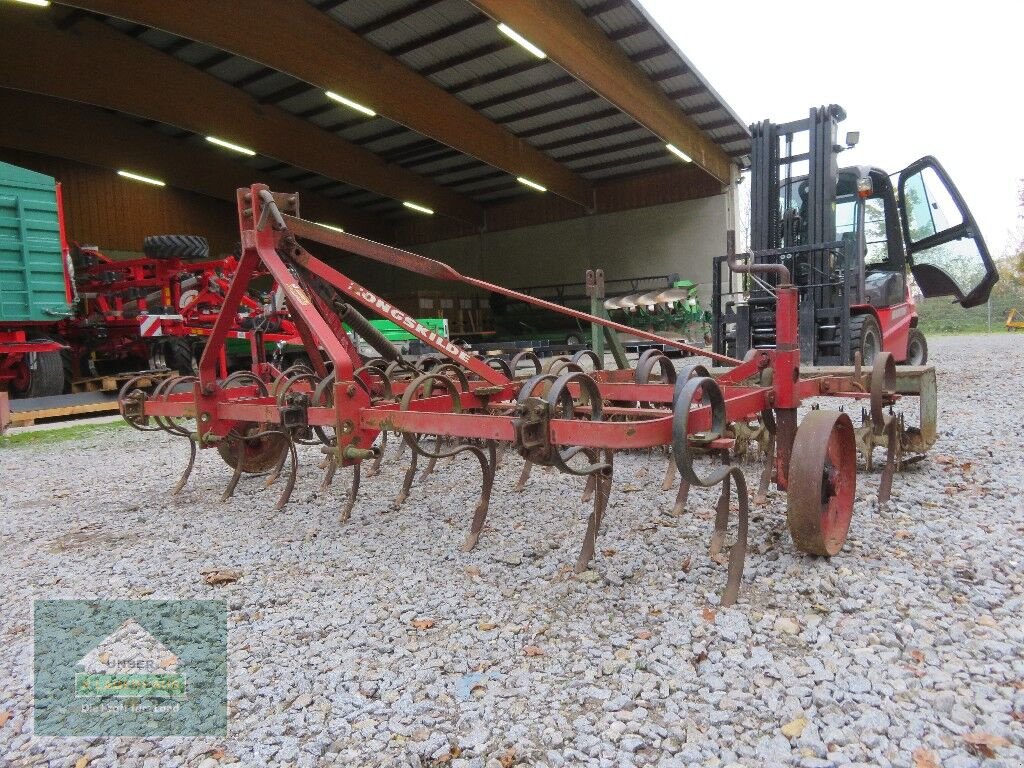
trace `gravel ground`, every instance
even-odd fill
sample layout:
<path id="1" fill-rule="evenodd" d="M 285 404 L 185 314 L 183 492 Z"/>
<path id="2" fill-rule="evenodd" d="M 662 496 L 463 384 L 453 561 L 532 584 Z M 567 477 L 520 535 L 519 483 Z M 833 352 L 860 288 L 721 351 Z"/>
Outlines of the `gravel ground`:
<path id="1" fill-rule="evenodd" d="M 307 448 L 294 501 L 282 512 L 272 511 L 276 493 L 250 478 L 228 504 L 216 500 L 229 475 L 216 454 L 204 453 L 187 491 L 172 499 L 167 494 L 186 458 L 182 440 L 110 429 L 66 443 L 0 450 L 0 584 L 0 748 L 2 765 L 145 766 L 287 765 L 606 766 L 897 766 L 957 768 L 1024 765 L 1024 552 L 1024 458 L 1020 450 L 1019 371 L 1024 370 L 1024 345 L 1014 336 L 931 339 L 933 359 L 939 362 L 940 438 L 929 458 L 896 478 L 892 502 L 879 509 L 875 495 L 879 473 L 860 476 L 852 533 L 842 554 L 829 562 L 797 555 L 784 527 L 785 498 L 776 492 L 755 514 L 741 600 L 730 610 L 716 606 L 726 570 L 707 556 L 715 493 L 695 490 L 685 516 L 670 517 L 672 494 L 659 491 L 664 461 L 658 453 L 617 456 L 615 483 L 594 569 L 577 578 L 571 570 L 585 527 L 581 480 L 537 469 L 525 494 L 511 492 L 520 464 L 509 460 L 499 472 L 487 529 L 473 554 L 459 552 L 478 489 L 476 461 L 464 455 L 417 486 L 401 511 L 391 510 L 405 461 L 387 461 L 381 475 L 366 480 L 351 521 L 336 521 L 346 477 L 340 475 L 328 499 L 318 495 L 317 452 Z M 229 608 L 229 736 L 225 739 L 32 739 L 31 599 L 44 598 L 199 598 L 227 600 Z M 200 575 L 205 568 L 237 569 L 239 581 L 213 588 Z"/>

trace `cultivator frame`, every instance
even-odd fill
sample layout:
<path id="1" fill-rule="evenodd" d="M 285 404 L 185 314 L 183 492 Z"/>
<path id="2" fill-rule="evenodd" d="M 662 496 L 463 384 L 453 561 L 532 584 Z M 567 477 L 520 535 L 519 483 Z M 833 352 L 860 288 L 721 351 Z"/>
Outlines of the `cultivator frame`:
<path id="1" fill-rule="evenodd" d="M 835 555 L 845 541 L 854 502 L 857 444 L 870 454 L 879 443 L 888 449 L 879 496 L 886 499 L 900 457 L 902 420 L 891 412 L 897 398 L 892 357 L 881 353 L 872 369 L 801 377 L 796 290 L 782 265 L 748 265 L 730 257 L 734 270 L 772 270 L 777 280 L 777 348 L 752 351 L 740 361 L 465 276 L 441 262 L 299 219 L 297 197 L 256 185 L 236 193 L 243 253 L 200 362 L 198 375 L 170 379 L 148 394 L 128 382 L 119 396 L 122 415 L 137 429 L 167 431 L 190 441 L 190 460 L 174 492 L 186 484 L 199 448 L 215 447 L 234 471 L 224 496 L 232 495 L 243 474 L 269 474 L 267 485 L 278 479 L 289 461 L 289 474 L 277 506 L 286 504 L 296 482 L 297 445 L 317 445 L 325 455 L 324 492 L 340 467 L 352 467 L 351 487 L 340 516 L 347 520 L 359 489 L 362 463 L 370 462 L 370 475 L 378 470 L 389 433 L 398 433 L 413 454 L 397 504 L 409 495 L 420 457 L 427 459 L 426 475 L 439 459 L 470 452 L 480 462 L 483 486 L 464 547 L 471 550 L 483 530 L 497 465 L 510 447 L 527 460 L 516 489 L 523 489 L 535 464 L 588 478 L 583 501 L 594 501 L 576 571 L 588 568 L 611 491 L 615 452 L 658 447 L 671 449 L 663 488 L 671 489 L 677 470 L 681 477 L 673 511 L 682 513 L 691 486 L 721 486 L 711 548 L 716 557 L 723 547 L 731 512 L 731 485 L 737 486 L 738 539 L 731 549 L 723 605 L 736 602 L 746 547 L 749 500 L 743 468 L 731 460 L 755 444 L 767 458 L 754 501 L 763 500 L 771 481 L 788 493 L 788 524 L 798 549 L 818 555 Z M 726 368 L 713 377 L 702 365 L 688 364 L 677 371 L 667 356 L 654 349 L 642 355 L 635 369 L 603 370 L 603 360 L 588 350 L 542 363 L 532 352 L 521 352 L 512 359 L 482 358 L 420 326 L 415 319 L 304 250 L 300 237 L 433 279 L 460 282 L 709 359 Z M 218 380 L 217 361 L 251 277 L 260 268 L 269 272 L 280 287 L 312 365 L 279 370 L 267 361 L 260 332 L 252 332 L 253 368 Z M 401 325 L 440 354 L 416 365 L 402 357 L 355 308 L 353 302 Z M 812 410 L 797 429 L 797 410 L 806 399 L 822 396 L 859 400 L 868 405 L 859 429 L 844 412 Z M 381 359 L 363 363 L 341 324 L 347 324 L 377 351 Z"/>

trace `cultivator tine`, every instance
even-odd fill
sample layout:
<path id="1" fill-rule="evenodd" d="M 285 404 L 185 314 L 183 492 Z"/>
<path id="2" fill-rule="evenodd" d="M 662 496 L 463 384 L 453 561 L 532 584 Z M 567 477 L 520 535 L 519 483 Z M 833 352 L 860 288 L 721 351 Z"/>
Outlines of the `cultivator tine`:
<path id="1" fill-rule="evenodd" d="M 738 523 L 737 538 L 731 549 L 729 557 L 727 582 L 721 597 L 721 606 L 726 607 L 734 605 L 737 600 L 744 567 L 745 557 L 747 547 L 749 508 L 748 493 L 744 474 L 736 466 L 730 470 L 730 476 L 735 480 L 738 505 Z M 717 556 L 724 541 L 729 512 L 728 479 L 723 483 L 724 517 L 720 520 L 716 517 L 716 526 L 712 542 L 712 557 Z M 714 549 L 717 540 L 718 550 Z"/>
<path id="2" fill-rule="evenodd" d="M 287 482 L 275 506 L 275 511 L 280 511 L 288 502 L 296 484 L 298 462 L 296 449 L 294 440 L 288 434 L 287 454 L 290 458 L 290 468 Z"/>
<path id="3" fill-rule="evenodd" d="M 680 516 L 684 513 L 690 489 L 690 483 L 685 477 L 680 479 L 680 483 L 671 512 L 672 516 Z"/>
<path id="4" fill-rule="evenodd" d="M 387 444 L 387 430 L 381 432 L 381 442 L 379 448 L 379 452 L 371 464 L 366 474 L 367 477 L 371 477 L 375 476 L 379 473 L 381 464 L 383 459 Z"/>
<path id="5" fill-rule="evenodd" d="M 885 503 L 890 499 L 893 480 L 895 472 L 900 461 L 899 423 L 895 417 L 891 415 L 886 417 L 885 432 L 887 437 L 886 454 L 886 462 L 880 480 L 878 499 L 880 503 Z"/>
<path id="6" fill-rule="evenodd" d="M 773 430 L 768 439 L 767 447 L 763 452 L 762 457 L 764 464 L 760 477 L 758 488 L 754 498 L 754 502 L 759 505 L 764 505 L 767 501 L 767 493 L 772 479 L 775 448 L 775 435 Z"/>
<path id="7" fill-rule="evenodd" d="M 327 459 L 327 464 L 324 476 L 319 489 L 319 493 L 325 493 L 329 488 L 333 481 L 337 469 L 338 463 L 335 455 L 332 451 Z"/>
<path id="8" fill-rule="evenodd" d="M 353 464 L 353 472 L 352 481 L 346 502 L 342 508 L 339 519 L 342 524 L 348 520 L 355 505 L 360 484 L 361 468 L 361 462 Z"/>
<path id="9" fill-rule="evenodd" d="M 613 451 L 605 451 L 605 466 L 592 472 L 590 476 L 595 477 L 595 491 L 593 495 L 593 509 L 589 519 L 583 543 L 574 571 L 578 574 L 587 570 L 594 556 L 596 545 L 596 540 L 601 527 L 609 498 L 612 484 L 613 460 Z"/>
<path id="10" fill-rule="evenodd" d="M 470 530 L 464 543 L 462 551 L 467 552 L 471 551 L 477 543 L 485 523 L 496 470 L 497 452 L 495 441 L 487 440 L 487 456 L 479 449 L 473 451 L 480 461 L 482 474 L 482 485 L 480 498 L 474 511 L 474 515 Z"/>
<path id="11" fill-rule="evenodd" d="M 587 503 L 591 501 L 596 488 L 596 484 L 595 473 L 587 474 L 587 478 L 581 498 L 581 503 Z"/>
<path id="12" fill-rule="evenodd" d="M 242 475 L 244 460 L 244 442 L 240 439 L 232 440 L 232 445 L 237 445 L 238 452 L 232 476 L 221 497 L 222 502 L 226 501 L 232 497 L 236 489 Z"/>
<path id="13" fill-rule="evenodd" d="M 172 496 L 177 495 L 183 488 L 187 482 L 193 470 L 195 464 L 197 453 L 197 445 L 194 438 L 189 437 L 190 449 L 190 455 L 188 463 L 179 480 L 171 492 Z"/>
<path id="14" fill-rule="evenodd" d="M 526 485 L 529 480 L 533 466 L 533 462 L 526 460 L 517 482 L 514 488 L 514 492 L 521 492 L 525 490 Z"/>
<path id="15" fill-rule="evenodd" d="M 716 517 L 710 547 L 710 556 L 716 560 L 724 544 L 730 509 L 731 493 L 731 475 L 726 475 L 721 485 L 721 492 L 716 507 Z"/>
<path id="16" fill-rule="evenodd" d="M 670 451 L 667 456 L 667 461 L 665 474 L 662 485 L 662 490 L 665 491 L 671 490 L 674 484 L 677 471 L 674 459 Z"/>
<path id="17" fill-rule="evenodd" d="M 267 478 L 264 484 L 264 488 L 268 488 L 276 482 L 282 471 L 289 454 L 289 449 L 286 445 L 282 450 L 275 466 Z"/>
<path id="18" fill-rule="evenodd" d="M 400 507 L 408 498 L 414 480 L 417 467 L 417 462 L 418 456 L 417 452 L 412 451 L 411 462 L 406 472 L 401 489 L 395 501 L 395 506 Z M 404 446 L 405 440 L 402 441 Z"/>

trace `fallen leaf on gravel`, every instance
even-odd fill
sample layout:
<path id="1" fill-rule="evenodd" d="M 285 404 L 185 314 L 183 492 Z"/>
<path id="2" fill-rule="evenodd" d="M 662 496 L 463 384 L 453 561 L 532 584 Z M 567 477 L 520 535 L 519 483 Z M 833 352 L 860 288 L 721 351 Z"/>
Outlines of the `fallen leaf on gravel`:
<path id="1" fill-rule="evenodd" d="M 438 766 L 446 764 L 461 755 L 461 749 L 457 746 L 451 748 L 449 752 L 436 758 L 432 762 L 432 766 Z"/>
<path id="2" fill-rule="evenodd" d="M 973 466 L 972 462 L 965 462 L 960 465 L 960 470 L 966 473 L 971 472 Z"/>
<path id="3" fill-rule="evenodd" d="M 494 630 L 498 625 L 492 622 L 482 622 L 478 624 L 478 629 L 485 632 Z"/>
<path id="4" fill-rule="evenodd" d="M 171 654 L 163 658 L 157 663 L 160 668 L 166 669 L 172 666 L 177 663 L 178 659 L 175 655 Z"/>
<path id="5" fill-rule="evenodd" d="M 963 734 L 962 738 L 970 752 L 986 758 L 994 758 L 996 755 L 996 748 L 1010 746 L 1010 742 L 1006 739 L 998 735 L 979 731 Z"/>
<path id="6" fill-rule="evenodd" d="M 612 548 L 607 548 L 602 550 L 602 554 L 606 557 L 610 557 L 616 554 L 616 550 Z"/>
<path id="7" fill-rule="evenodd" d="M 86 768 L 89 762 L 89 758 L 86 756 L 82 756 L 77 760 L 75 764 L 75 768 Z"/>
<path id="8" fill-rule="evenodd" d="M 648 630 L 641 630 L 636 633 L 636 637 L 641 640 L 646 640 L 652 638 L 652 633 Z"/>
<path id="9" fill-rule="evenodd" d="M 98 655 L 98 659 L 102 664 L 106 664 L 110 657 L 110 653 L 105 651 Z"/>
<path id="10" fill-rule="evenodd" d="M 912 754 L 914 768 L 940 768 L 938 761 L 937 755 L 932 751 L 923 747 L 917 747 Z"/>
<path id="11" fill-rule="evenodd" d="M 215 586 L 230 584 L 236 582 L 242 575 L 240 571 L 229 569 L 206 569 L 201 572 L 203 579 L 208 585 Z"/>
<path id="12" fill-rule="evenodd" d="M 680 568 L 684 573 L 689 573 L 691 566 L 691 557 L 687 556 L 683 561 Z"/>
<path id="13" fill-rule="evenodd" d="M 936 455 L 933 460 L 938 463 L 948 465 L 956 463 L 956 459 L 952 456 L 948 455 Z"/>
<path id="14" fill-rule="evenodd" d="M 703 608 L 702 615 L 703 619 L 708 622 L 714 622 L 717 614 L 715 610 L 707 606 Z"/>
<path id="15" fill-rule="evenodd" d="M 524 654 L 528 657 L 533 657 L 545 655 L 543 649 L 538 646 L 534 645 L 528 645 L 524 647 Z"/>
<path id="16" fill-rule="evenodd" d="M 465 573 L 472 577 L 479 577 L 481 574 L 481 570 L 478 566 L 472 565 L 465 568 Z"/>
<path id="17" fill-rule="evenodd" d="M 782 726 L 781 731 L 783 735 L 790 739 L 799 738 L 808 724 L 807 718 L 799 717 L 789 722 Z"/>
<path id="18" fill-rule="evenodd" d="M 923 663 L 925 659 L 925 654 L 920 650 L 916 649 L 911 651 L 909 655 L 910 655 L 913 660 L 918 663 Z"/>
<path id="19" fill-rule="evenodd" d="M 511 768 L 515 763 L 517 759 L 516 755 L 516 751 L 514 747 L 509 747 L 507 751 L 502 756 L 498 758 L 499 762 L 503 768 Z"/>
<path id="20" fill-rule="evenodd" d="M 7 711 L 3 711 L 5 712 L 0 712 L 0 727 L 6 724 L 6 722 L 11 718 L 11 713 Z"/>
<path id="21" fill-rule="evenodd" d="M 434 627 L 436 623 L 434 619 L 424 618 L 419 619 L 415 619 L 411 621 L 411 625 L 416 629 L 425 630 Z"/>
<path id="22" fill-rule="evenodd" d="M 1019 722 L 1024 722 L 1024 710 L 1016 710 L 1011 713 L 1011 717 L 1014 721 Z"/>
<path id="23" fill-rule="evenodd" d="M 894 537 L 898 539 L 908 539 L 912 537 L 912 533 L 910 531 L 901 529 L 894 532 Z"/>
<path id="24" fill-rule="evenodd" d="M 652 616 L 658 616 L 662 615 L 663 611 L 661 609 L 653 608 L 649 610 L 648 614 Z"/>

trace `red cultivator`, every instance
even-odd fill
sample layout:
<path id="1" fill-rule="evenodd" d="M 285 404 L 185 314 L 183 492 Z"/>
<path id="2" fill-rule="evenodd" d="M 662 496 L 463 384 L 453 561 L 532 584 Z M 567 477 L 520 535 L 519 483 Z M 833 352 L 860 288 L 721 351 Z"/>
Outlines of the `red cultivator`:
<path id="1" fill-rule="evenodd" d="M 886 499 L 903 444 L 920 445 L 902 438 L 902 419 L 885 410 L 899 398 L 892 357 L 881 353 L 870 370 L 848 369 L 801 378 L 797 323 L 798 294 L 780 265 L 747 266 L 732 258 L 733 270 L 776 270 L 778 278 L 777 349 L 752 351 L 744 360 L 732 359 L 546 302 L 460 274 L 440 262 L 298 219 L 296 198 L 257 185 L 237 192 L 243 254 L 200 364 L 199 375 L 170 379 L 149 395 L 128 384 L 121 393 L 121 414 L 138 429 L 162 429 L 190 441 L 190 461 L 175 491 L 186 484 L 199 448 L 215 447 L 234 471 L 224 496 L 231 496 L 243 474 L 269 474 L 268 486 L 290 465 L 278 507 L 285 505 L 296 483 L 297 445 L 319 445 L 326 456 L 324 491 L 340 467 L 352 467 L 351 487 L 340 517 L 346 520 L 356 499 L 363 461 L 379 467 L 388 432 L 401 434 L 413 457 L 397 502 L 408 496 L 420 457 L 428 460 L 427 473 L 439 458 L 472 453 L 482 468 L 482 488 L 464 548 L 473 548 L 482 532 L 499 457 L 509 446 L 527 460 L 517 487 L 522 489 L 534 464 L 588 477 L 583 499 L 594 503 L 576 570 L 587 569 L 612 487 L 613 455 L 618 451 L 663 446 L 672 449 L 665 489 L 681 474 L 675 509 L 682 512 L 690 486 L 721 486 L 712 544 L 713 555 L 723 548 L 731 510 L 731 485 L 737 486 L 738 539 L 731 549 L 724 605 L 736 601 L 746 549 L 748 494 L 744 473 L 731 459 L 756 442 L 768 458 L 757 497 L 763 497 L 771 481 L 788 492 L 788 523 L 798 549 L 826 557 L 839 552 L 847 535 L 855 493 L 858 444 L 869 455 L 876 444 L 888 447 L 879 496 Z M 309 254 L 298 242 L 301 237 L 438 280 L 461 282 L 711 359 L 725 366 L 713 376 L 702 365 L 688 364 L 677 370 L 662 352 L 646 352 L 635 369 L 603 370 L 603 361 L 589 351 L 545 362 L 526 351 L 511 359 L 482 359 L 430 331 L 380 297 Z M 256 270 L 267 270 L 279 285 L 312 364 L 279 371 L 266 361 L 261 333 L 252 332 L 253 368 L 218 380 L 216 363 L 238 307 Z M 349 300 L 405 327 L 441 355 L 414 365 L 389 344 Z M 822 396 L 863 399 L 870 405 L 859 428 L 840 411 L 811 410 L 797 428 L 797 409 L 805 399 Z M 364 364 L 342 328 L 344 322 L 375 348 L 381 358 Z"/>

